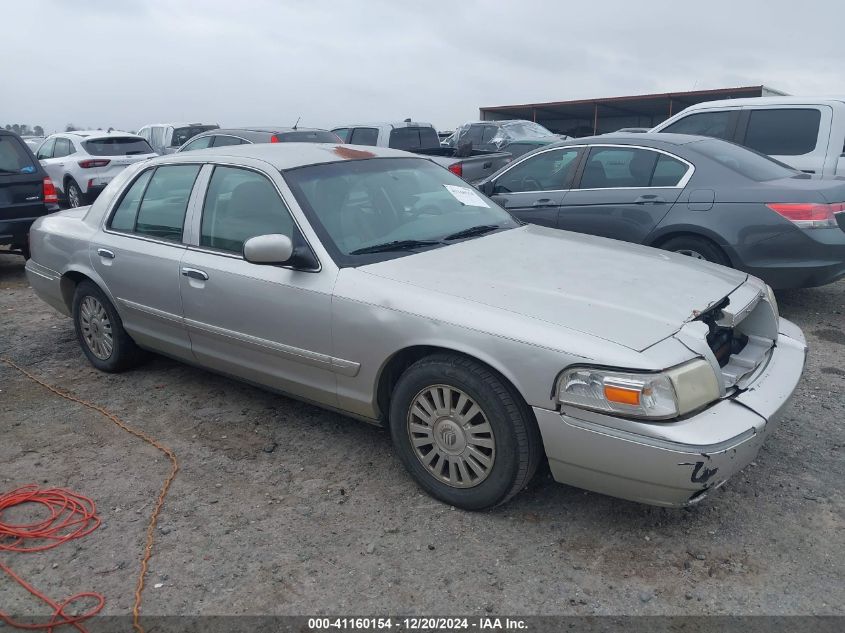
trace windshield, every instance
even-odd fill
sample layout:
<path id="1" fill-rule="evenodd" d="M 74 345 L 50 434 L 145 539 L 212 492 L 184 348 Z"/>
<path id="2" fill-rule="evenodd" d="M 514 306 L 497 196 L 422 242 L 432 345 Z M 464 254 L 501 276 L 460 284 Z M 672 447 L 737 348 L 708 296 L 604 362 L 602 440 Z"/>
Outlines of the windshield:
<path id="1" fill-rule="evenodd" d="M 337 263 L 342 266 L 356 266 L 401 256 L 415 250 L 442 247 L 450 242 L 446 239 L 469 238 L 494 230 L 515 227 L 519 225 L 509 214 L 459 178 L 428 160 L 415 158 L 376 158 L 361 160 L 351 160 L 304 167 L 285 171 L 284 176 L 303 210 Z M 361 253 L 374 247 L 392 249 L 381 252 Z M 480 231 L 454 236 L 474 227 L 486 227 Z"/>
<path id="2" fill-rule="evenodd" d="M 744 147 L 729 142 L 716 139 L 707 139 L 690 143 L 686 146 L 716 161 L 722 165 L 752 180 L 760 182 L 777 179 L 794 177 L 801 173 L 765 155 Z"/>
<path id="3" fill-rule="evenodd" d="M 342 142 L 336 134 L 332 132 L 323 130 L 299 130 L 295 131 L 274 134 L 279 142 L 301 142 L 324 143 L 335 143 Z"/>
<path id="4" fill-rule="evenodd" d="M 143 138 L 125 137 L 111 137 L 107 138 L 85 141 L 83 144 L 86 151 L 93 156 L 119 156 L 128 155 L 151 154 L 155 153 L 149 144 Z"/>
<path id="5" fill-rule="evenodd" d="M 195 136 L 203 132 L 220 128 L 216 125 L 196 125 L 176 128 L 174 129 L 171 144 L 172 147 L 179 147 Z"/>

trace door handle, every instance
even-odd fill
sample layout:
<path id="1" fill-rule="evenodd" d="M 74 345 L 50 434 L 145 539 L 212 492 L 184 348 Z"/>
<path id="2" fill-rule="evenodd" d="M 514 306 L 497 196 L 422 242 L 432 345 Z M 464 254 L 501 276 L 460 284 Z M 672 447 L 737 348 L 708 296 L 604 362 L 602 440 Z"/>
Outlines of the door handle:
<path id="1" fill-rule="evenodd" d="M 102 248 L 97 248 L 97 254 L 101 257 L 108 259 L 115 259 L 115 254 L 113 251 Z"/>
<path id="2" fill-rule="evenodd" d="M 192 268 L 183 267 L 181 270 L 182 275 L 190 278 L 199 280 L 203 281 L 207 281 L 209 278 L 208 274 L 201 270 Z"/>
<path id="3" fill-rule="evenodd" d="M 540 198 L 535 201 L 531 206 L 536 208 L 537 207 L 546 207 L 557 206 L 550 198 Z"/>
<path id="4" fill-rule="evenodd" d="M 634 204 L 663 204 L 667 201 L 661 197 L 657 195 L 653 194 L 646 194 L 642 195 L 635 199 Z"/>

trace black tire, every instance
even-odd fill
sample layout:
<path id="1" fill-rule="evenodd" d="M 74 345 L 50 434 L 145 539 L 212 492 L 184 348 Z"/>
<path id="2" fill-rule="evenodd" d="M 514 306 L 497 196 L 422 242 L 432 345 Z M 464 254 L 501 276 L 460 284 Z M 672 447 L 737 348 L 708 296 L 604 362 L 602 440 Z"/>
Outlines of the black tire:
<path id="1" fill-rule="evenodd" d="M 76 288 L 73 299 L 72 312 L 77 339 L 84 353 L 93 366 L 102 371 L 111 372 L 119 372 L 135 366 L 143 360 L 145 354 L 135 343 L 123 328 L 121 319 L 110 301 L 97 285 L 90 281 L 82 281 Z M 111 348 L 109 354 L 104 358 L 102 353 L 98 356 L 93 347 L 87 340 L 83 331 L 84 327 L 83 322 L 83 303 L 87 298 L 91 298 L 100 304 L 104 310 L 111 335 Z M 102 329 L 106 320 L 98 319 L 98 328 Z M 89 329 L 94 326 L 89 322 Z"/>
<path id="2" fill-rule="evenodd" d="M 467 510 L 480 510 L 504 503 L 525 487 L 533 476 L 543 456 L 541 437 L 532 413 L 516 390 L 500 376 L 485 366 L 468 358 L 455 354 L 442 353 L 427 357 L 415 363 L 403 373 L 393 391 L 390 409 L 390 429 L 394 447 L 405 467 L 420 486 L 432 496 L 448 504 Z M 423 465 L 412 444 L 409 428 L 409 413 L 415 398 L 427 389 L 437 385 L 444 385 L 461 391 L 478 404 L 492 429 L 495 440 L 495 452 L 493 462 L 486 477 L 475 486 L 459 488 L 442 482 Z"/>
<path id="3" fill-rule="evenodd" d="M 86 205 L 86 199 L 78 185 L 72 178 L 69 178 L 66 183 L 65 190 L 65 196 L 69 208 L 74 208 Z"/>
<path id="4" fill-rule="evenodd" d="M 694 253 L 699 255 L 707 261 L 718 264 L 730 267 L 731 263 L 729 259 L 724 252 L 717 244 L 706 238 L 694 236 L 679 236 L 670 239 L 660 245 L 662 249 L 695 257 Z"/>

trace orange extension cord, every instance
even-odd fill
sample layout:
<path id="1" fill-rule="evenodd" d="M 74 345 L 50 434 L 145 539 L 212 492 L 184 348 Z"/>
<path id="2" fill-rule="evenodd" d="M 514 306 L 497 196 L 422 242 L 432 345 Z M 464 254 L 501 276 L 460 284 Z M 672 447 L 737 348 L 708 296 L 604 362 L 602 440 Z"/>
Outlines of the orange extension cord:
<path id="1" fill-rule="evenodd" d="M 0 516 L 5 508 L 22 503 L 40 503 L 50 508 L 51 516 L 44 521 L 33 524 L 12 526 L 0 523 L 0 536 L 11 536 L 15 539 L 10 544 L 0 545 L 0 549 L 12 551 L 39 551 L 53 547 L 63 542 L 90 534 L 100 523 L 93 500 L 62 489 L 39 490 L 34 487 L 25 487 L 0 497 Z M 139 622 L 143 588 L 149 561 L 152 554 L 155 530 L 159 514 L 169 489 L 179 469 L 178 461 L 173 451 L 145 433 L 130 426 L 115 415 L 105 409 L 48 384 L 7 358 L 0 357 L 1 361 L 56 395 L 98 412 L 126 432 L 142 440 L 165 454 L 171 464 L 170 471 L 161 488 L 147 526 L 146 541 L 135 592 L 133 610 L 133 627 L 136 633 L 146 633 Z M 105 600 L 101 595 L 92 593 L 77 594 L 60 603 L 52 601 L 11 571 L 7 566 L 0 562 L 0 567 L 26 589 L 52 607 L 55 611 L 49 623 L 38 625 L 24 625 L 14 622 L 0 611 L 0 618 L 13 626 L 25 629 L 46 629 L 50 633 L 56 627 L 71 624 L 81 631 L 86 631 L 80 622 L 93 616 L 103 608 Z M 85 614 L 71 618 L 64 613 L 64 609 L 70 604 L 83 598 L 93 598 L 99 600 L 97 604 Z M 47 539 L 46 543 L 27 547 L 24 543 L 27 538 Z"/>

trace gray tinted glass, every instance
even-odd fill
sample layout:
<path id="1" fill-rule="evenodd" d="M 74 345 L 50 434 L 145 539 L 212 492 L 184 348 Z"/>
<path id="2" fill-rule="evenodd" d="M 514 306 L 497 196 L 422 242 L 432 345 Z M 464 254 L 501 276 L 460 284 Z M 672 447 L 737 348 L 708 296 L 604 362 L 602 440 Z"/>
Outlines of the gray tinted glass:
<path id="1" fill-rule="evenodd" d="M 112 229 L 122 231 L 130 231 L 134 230 L 135 220 L 142 195 L 152 175 L 153 170 L 147 170 L 138 177 L 123 197 L 119 205 L 111 219 L 109 225 Z"/>
<path id="2" fill-rule="evenodd" d="M 607 147 L 593 147 L 586 163 L 580 185 L 581 189 L 632 187 L 649 187 L 659 154 L 652 151 L 631 148 Z"/>
<path id="3" fill-rule="evenodd" d="M 349 142 L 352 144 L 376 146 L 378 139 L 378 130 L 374 128 L 355 128 L 352 132 L 351 137 Z"/>
<path id="4" fill-rule="evenodd" d="M 186 151 L 197 150 L 206 148 L 210 147 L 212 142 L 214 138 L 213 136 L 206 136 L 199 138 L 195 139 L 185 145 L 182 151 Z"/>
<path id="5" fill-rule="evenodd" d="M 244 141 L 239 138 L 231 136 L 225 135 L 219 135 L 214 137 L 213 147 L 217 147 L 230 146 L 244 144 Z"/>
<path id="6" fill-rule="evenodd" d="M 578 153 L 578 149 L 568 149 L 543 152 L 528 158 L 503 174 L 496 182 L 495 193 L 513 193 L 531 191 L 550 191 L 568 188 L 572 173 L 576 163 L 575 159 Z"/>
<path id="7" fill-rule="evenodd" d="M 212 248 L 240 253 L 246 240 L 255 236 L 269 234 L 283 234 L 292 238 L 293 228 L 292 218 L 273 185 L 266 177 L 250 170 L 217 166 L 212 176 L 204 204 L 201 228 L 201 245 Z"/>
<path id="8" fill-rule="evenodd" d="M 744 142 L 743 144 L 761 153 L 778 156 L 789 156 L 807 154 L 816 148 L 820 122 L 820 111 L 816 109 L 762 109 L 751 111 Z"/>
<path id="9" fill-rule="evenodd" d="M 0 174 L 7 173 L 34 173 L 35 171 L 32 159 L 21 142 L 16 137 L 4 135 L 0 137 Z"/>
<path id="10" fill-rule="evenodd" d="M 687 147 L 708 157 L 737 173 L 756 181 L 764 181 L 792 177 L 801 172 L 792 169 L 759 153 L 732 143 L 719 141 L 715 140 L 703 140 L 691 143 Z"/>
<path id="11" fill-rule="evenodd" d="M 145 192 L 137 217 L 135 232 L 141 234 L 168 240 L 181 241 L 185 214 L 193 185 L 200 168 L 200 165 L 175 165 L 157 168 Z"/>
<path id="12" fill-rule="evenodd" d="M 671 187 L 676 186 L 687 172 L 688 166 L 684 163 L 666 155 L 660 154 L 651 181 L 651 186 L 656 187 Z"/>
<path id="13" fill-rule="evenodd" d="M 704 112 L 691 114 L 664 128 L 660 132 L 709 136 L 728 140 L 732 139 L 733 131 L 732 127 L 734 111 L 718 111 L 716 112 Z"/>

